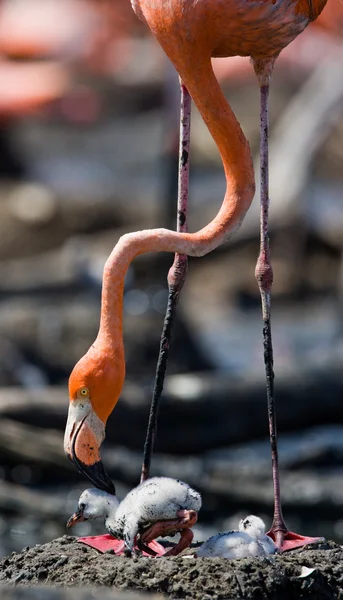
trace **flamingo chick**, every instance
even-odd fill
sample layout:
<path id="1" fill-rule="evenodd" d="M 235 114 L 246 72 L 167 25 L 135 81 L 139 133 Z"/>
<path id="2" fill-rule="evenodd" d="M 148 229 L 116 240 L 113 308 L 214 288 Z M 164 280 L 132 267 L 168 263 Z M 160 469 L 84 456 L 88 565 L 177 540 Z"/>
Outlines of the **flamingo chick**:
<path id="1" fill-rule="evenodd" d="M 265 525 L 262 519 L 254 515 L 250 515 L 239 522 L 239 529 L 221 533 L 214 535 L 204 542 L 197 552 L 197 557 L 219 557 L 231 559 L 265 556 L 276 553 L 276 546 L 273 540 L 269 536 L 265 534 Z"/>
<path id="2" fill-rule="evenodd" d="M 166 556 L 177 555 L 192 542 L 193 534 L 190 528 L 197 522 L 197 515 L 202 503 L 200 494 L 184 482 L 166 477 L 155 477 L 145 481 L 129 492 L 120 504 L 116 497 L 102 490 L 96 489 L 87 489 L 81 495 L 78 502 L 78 507 L 67 523 L 68 528 L 81 521 L 104 517 L 107 532 L 117 540 L 122 540 L 121 545 L 114 544 L 116 554 L 126 553 L 130 555 L 135 552 L 135 546 L 136 540 L 138 549 L 150 554 L 162 554 Z M 167 552 L 157 544 L 150 549 L 147 545 L 158 537 L 173 535 L 180 531 L 181 537 L 177 545 Z M 91 545 L 92 538 L 81 538 L 82 541 Z"/>

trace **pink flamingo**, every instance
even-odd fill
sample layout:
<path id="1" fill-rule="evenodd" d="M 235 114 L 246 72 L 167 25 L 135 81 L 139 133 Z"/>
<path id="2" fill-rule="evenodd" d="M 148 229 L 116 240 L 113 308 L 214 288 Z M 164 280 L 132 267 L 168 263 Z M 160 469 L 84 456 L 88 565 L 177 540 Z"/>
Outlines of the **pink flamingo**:
<path id="1" fill-rule="evenodd" d="M 69 381 L 70 403 L 65 438 L 65 451 L 79 469 L 100 488 L 113 493 L 114 487 L 102 464 L 99 449 L 104 438 L 106 421 L 118 401 L 125 376 L 124 352 L 122 338 L 122 310 L 124 277 L 130 263 L 139 254 L 154 251 L 176 252 L 183 255 L 202 256 L 226 241 L 231 234 L 238 229 L 251 203 L 255 189 L 252 162 L 249 146 L 236 118 L 222 93 L 211 66 L 211 56 L 250 56 L 260 88 L 261 102 L 261 247 L 256 269 L 256 275 L 262 298 L 263 334 L 274 489 L 274 519 L 269 535 L 274 539 L 279 550 L 294 548 L 317 540 L 289 532 L 282 515 L 280 493 L 274 394 L 273 354 L 270 317 L 271 289 L 273 276 L 269 253 L 268 228 L 268 98 L 270 81 L 275 61 L 280 52 L 316 18 L 326 4 L 326 0 L 225 0 L 169 0 L 133 0 L 133 7 L 138 17 L 145 21 L 176 68 L 184 84 L 190 93 L 219 149 L 223 163 L 227 186 L 224 200 L 217 216 L 202 230 L 193 234 L 177 232 L 161 229 L 142 231 L 123 236 L 107 260 L 104 271 L 100 329 L 95 342 L 74 368 Z"/>

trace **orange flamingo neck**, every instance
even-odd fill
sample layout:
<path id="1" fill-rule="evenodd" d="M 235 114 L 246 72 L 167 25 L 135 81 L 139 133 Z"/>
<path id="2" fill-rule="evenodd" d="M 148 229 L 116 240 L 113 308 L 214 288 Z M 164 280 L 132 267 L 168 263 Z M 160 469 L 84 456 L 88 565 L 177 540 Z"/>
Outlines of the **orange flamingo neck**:
<path id="1" fill-rule="evenodd" d="M 183 81 L 193 97 L 209 130 L 217 145 L 222 158 L 227 185 L 226 191 L 222 205 L 217 215 L 207 226 L 195 233 L 179 233 L 164 229 L 155 229 L 126 234 L 120 239 L 107 260 L 104 269 L 100 329 L 97 340 L 109 351 L 115 352 L 122 348 L 122 320 L 124 281 L 126 273 L 133 259 L 140 254 L 160 251 L 184 254 L 191 256 L 203 256 L 227 240 L 239 227 L 252 201 L 255 190 L 253 166 L 249 145 L 233 112 L 229 106 L 214 75 L 210 61 L 204 62 L 199 70 L 191 66 L 187 70 L 184 64 L 181 69 Z"/>

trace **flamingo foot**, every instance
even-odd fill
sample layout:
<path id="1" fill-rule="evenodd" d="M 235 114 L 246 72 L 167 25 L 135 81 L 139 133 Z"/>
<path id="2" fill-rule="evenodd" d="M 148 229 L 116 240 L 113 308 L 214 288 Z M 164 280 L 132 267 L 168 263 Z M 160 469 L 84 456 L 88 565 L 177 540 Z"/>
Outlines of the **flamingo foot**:
<path id="1" fill-rule="evenodd" d="M 303 536 L 295 533 L 288 530 L 284 531 L 276 531 L 272 528 L 266 533 L 275 543 L 279 552 L 283 552 L 291 550 L 311 544 L 320 542 L 326 539 L 322 537 L 313 537 Z"/>
<path id="2" fill-rule="evenodd" d="M 112 550 L 116 556 L 125 555 L 125 545 L 123 541 L 116 539 L 110 535 L 106 534 L 104 535 L 82 537 L 78 538 L 78 542 L 89 546 L 97 550 L 102 553 Z M 143 548 L 142 552 L 143 556 L 162 556 L 165 552 L 165 548 L 154 540 L 146 543 L 151 552 L 146 552 Z M 136 546 L 136 550 L 140 550 L 138 546 Z"/>

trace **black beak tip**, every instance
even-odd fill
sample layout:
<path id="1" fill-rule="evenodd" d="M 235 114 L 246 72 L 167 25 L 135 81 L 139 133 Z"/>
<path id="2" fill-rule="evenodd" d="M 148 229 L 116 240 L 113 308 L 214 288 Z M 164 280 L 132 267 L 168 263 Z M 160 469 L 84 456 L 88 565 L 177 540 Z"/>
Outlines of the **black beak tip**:
<path id="1" fill-rule="evenodd" d="M 98 477 L 94 478 L 94 482 L 97 488 L 102 490 L 106 492 L 111 495 L 116 495 L 116 492 L 115 487 L 112 481 L 109 477 L 105 471 L 105 476 Z"/>
<path id="2" fill-rule="evenodd" d="M 106 492 L 111 495 L 116 495 L 115 487 L 112 481 L 105 470 L 101 460 L 91 465 L 86 465 L 77 459 L 73 461 L 76 467 L 80 473 L 91 481 L 95 487 Z"/>
<path id="3" fill-rule="evenodd" d="M 86 477 L 98 488 L 112 495 L 116 495 L 115 487 L 105 470 L 101 460 L 89 465 L 84 464 L 77 456 L 76 451 L 76 441 L 80 430 L 86 417 L 81 422 L 79 427 L 75 434 L 72 442 L 71 455 L 67 455 L 80 473 Z"/>

